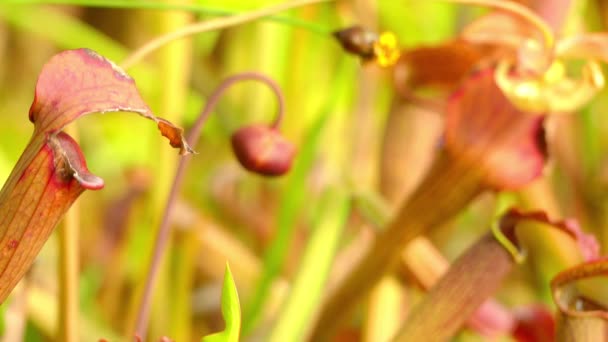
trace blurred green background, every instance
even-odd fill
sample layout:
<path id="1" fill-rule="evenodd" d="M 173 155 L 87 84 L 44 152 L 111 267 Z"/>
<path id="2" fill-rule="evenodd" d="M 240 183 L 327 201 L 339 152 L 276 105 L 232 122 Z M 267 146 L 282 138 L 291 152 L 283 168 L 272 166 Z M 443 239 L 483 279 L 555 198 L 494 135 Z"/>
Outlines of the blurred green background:
<path id="1" fill-rule="evenodd" d="M 205 128 L 187 177 L 176 212 L 172 241 L 157 285 L 149 340 L 165 335 L 179 341 L 198 341 L 202 335 L 222 329 L 219 301 L 225 261 L 230 261 L 244 312 L 244 332 L 254 337 L 285 328 L 287 336 L 302 336 L 324 290 L 324 279 L 338 272 L 329 270 L 335 253 L 341 254 L 368 226 L 362 209 L 352 199 L 377 197 L 381 154 L 387 116 L 395 97 L 390 71 L 345 54 L 330 32 L 356 23 L 377 31 L 394 31 L 403 50 L 453 39 L 459 29 L 482 11 L 476 8 L 431 1 L 355 0 L 314 4 L 220 31 L 203 33 L 170 44 L 128 69 L 154 113 L 189 129 L 213 89 L 229 74 L 251 70 L 266 73 L 280 84 L 286 96 L 286 115 L 281 132 L 299 148 L 293 171 L 283 178 L 269 179 L 249 174 L 238 165 L 230 150 L 229 135 L 244 124 L 273 121 L 277 103 L 266 86 L 251 82 L 236 85 L 227 92 Z M 156 231 L 178 158 L 149 122 L 127 112 L 87 116 L 74 124 L 90 170 L 105 179 L 105 189 L 80 196 L 80 340 L 127 340 L 132 334 L 135 314 Z M 157 36 L 193 22 L 279 3 L 254 0 L 183 1 L 188 11 L 169 10 L 181 2 L 119 1 L 3 1 L 0 5 L 0 179 L 6 179 L 32 133 L 33 125 L 26 119 L 38 73 L 49 58 L 60 50 L 87 47 L 120 64 L 131 51 Z M 605 248 L 608 244 L 606 188 L 608 181 L 606 112 L 608 101 L 605 90 L 579 115 L 551 119 L 548 128 L 552 157 L 545 179 L 555 197 L 550 198 L 564 216 L 578 218 L 586 230 L 596 233 Z M 25 341 L 55 340 L 57 309 L 57 244 L 54 236 L 46 245 L 28 277 Z M 392 156 L 410 189 L 419 177 L 417 170 L 434 152 L 442 116 L 424 113 L 402 130 L 405 150 Z M 495 196 L 486 195 L 431 239 L 451 261 L 487 228 L 498 206 Z M 535 267 L 529 264 L 515 274 L 498 296 L 511 306 L 537 300 L 550 301 L 546 288 L 534 281 Z M 604 30 L 606 22 L 600 1 L 575 1 L 565 31 Z M 346 340 L 360 340 L 361 314 L 341 336 Z M 404 308 L 421 296 L 418 290 L 409 289 Z M 288 286 L 296 282 L 305 296 L 289 295 Z M 514 194 L 503 194 L 500 200 L 513 201 Z M 458 338 L 477 340 L 468 332 Z"/>

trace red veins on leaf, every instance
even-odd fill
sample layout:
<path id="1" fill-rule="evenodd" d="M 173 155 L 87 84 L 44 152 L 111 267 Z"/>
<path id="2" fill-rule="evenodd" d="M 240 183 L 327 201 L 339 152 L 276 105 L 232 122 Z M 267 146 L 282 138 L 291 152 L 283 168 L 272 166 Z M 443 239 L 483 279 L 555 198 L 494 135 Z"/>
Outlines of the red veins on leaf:
<path id="1" fill-rule="evenodd" d="M 455 159 L 477 166 L 483 174 L 483 180 L 487 186 L 498 189 L 514 189 L 525 185 L 541 175 L 546 158 L 546 149 L 543 125 L 543 116 L 538 113 L 527 113 L 517 108 L 505 97 L 494 81 L 494 69 L 486 69 L 466 79 L 463 84 L 449 99 L 446 109 L 446 122 L 445 143 L 446 149 Z"/>
<path id="2" fill-rule="evenodd" d="M 142 99 L 135 85 L 134 80 L 115 64 L 107 59 L 88 49 L 79 49 L 66 51 L 55 56 L 46 64 L 40 74 L 36 87 L 34 101 L 30 109 L 29 118 L 35 125 L 36 132 L 55 133 L 80 116 L 92 113 L 100 113 L 122 111 L 137 113 L 146 118 L 156 122 L 161 133 L 169 139 L 172 146 L 180 148 L 180 153 L 185 154 L 193 152 L 182 136 L 182 129 L 165 120 L 156 117 Z"/>
<path id="3" fill-rule="evenodd" d="M 85 114 L 121 111 L 134 112 L 157 123 L 162 135 L 168 138 L 171 146 L 179 148 L 182 155 L 193 152 L 182 136 L 182 129 L 167 121 L 154 116 L 139 94 L 132 78 L 109 60 L 88 49 L 65 51 L 54 56 L 42 69 L 36 86 L 34 99 L 29 112 L 29 119 L 35 124 L 34 132 L 27 146 L 2 189 L 0 195 L 0 302 L 4 301 L 10 292 L 25 273 L 62 216 L 85 189 L 96 190 L 104 186 L 103 180 L 89 172 L 83 155 L 77 143 L 61 129 L 70 123 Z"/>

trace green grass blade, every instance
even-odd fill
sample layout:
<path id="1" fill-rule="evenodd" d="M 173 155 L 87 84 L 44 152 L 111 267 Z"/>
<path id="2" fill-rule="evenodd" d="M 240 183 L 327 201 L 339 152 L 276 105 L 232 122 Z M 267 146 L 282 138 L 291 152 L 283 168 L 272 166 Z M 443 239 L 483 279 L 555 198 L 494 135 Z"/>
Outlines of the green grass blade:
<path id="1" fill-rule="evenodd" d="M 279 274 L 293 237 L 294 229 L 298 217 L 306 203 L 307 190 L 306 179 L 314 165 L 315 158 L 320 149 L 328 149 L 321 145 L 324 132 L 335 118 L 331 116 L 341 104 L 344 99 L 349 93 L 351 85 L 348 78 L 350 70 L 347 63 L 341 63 L 342 67 L 338 71 L 335 78 L 338 82 L 320 114 L 308 127 L 299 152 L 293 168 L 288 177 L 285 189 L 287 189 L 282 196 L 281 203 L 278 213 L 276 236 L 264 255 L 264 266 L 262 275 L 251 299 L 245 309 L 243 328 L 243 334 L 246 335 L 252 331 L 261 315 L 262 310 L 266 302 L 272 283 Z"/>
<path id="2" fill-rule="evenodd" d="M 238 342 L 239 340 L 241 323 L 241 313 L 239 299 L 237 290 L 231 271 L 227 262 L 225 273 L 221 301 L 222 314 L 225 321 L 225 327 L 224 331 L 216 333 L 203 337 L 201 341 L 204 342 Z"/>
<path id="3" fill-rule="evenodd" d="M 243 330 L 245 334 L 252 330 L 262 309 L 273 281 L 280 272 L 281 266 L 292 239 L 298 212 L 305 200 L 305 182 L 306 176 L 312 167 L 327 116 L 322 114 L 309 130 L 305 141 L 307 142 L 302 148 L 292 171 L 286 188 L 290 189 L 284 194 L 279 213 L 277 228 L 277 234 L 272 244 L 264 256 L 264 271 L 252 299 L 245 312 L 245 318 Z"/>
<path id="4" fill-rule="evenodd" d="M 318 205 L 319 211 L 313 234 L 307 246 L 290 294 L 282 311 L 279 315 L 279 319 L 271 334 L 270 341 L 295 341 L 301 339 L 306 332 L 315 309 L 321 302 L 324 286 L 328 278 L 330 269 L 336 253 L 349 212 L 349 197 L 345 191 L 335 188 L 328 191 Z"/>

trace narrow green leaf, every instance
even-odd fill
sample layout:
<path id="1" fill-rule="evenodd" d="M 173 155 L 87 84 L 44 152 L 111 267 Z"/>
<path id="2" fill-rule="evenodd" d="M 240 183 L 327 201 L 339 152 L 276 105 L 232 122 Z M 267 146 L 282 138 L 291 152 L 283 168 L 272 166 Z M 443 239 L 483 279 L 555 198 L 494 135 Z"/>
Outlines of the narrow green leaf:
<path id="1" fill-rule="evenodd" d="M 309 124 L 304 138 L 293 167 L 288 176 L 285 188 L 289 189 L 283 193 L 277 219 L 277 233 L 271 245 L 264 255 L 264 270 L 252 298 L 247 304 L 244 316 L 243 333 L 247 334 L 252 331 L 261 315 L 271 287 L 272 283 L 279 273 L 292 239 L 297 218 L 306 202 L 307 177 L 314 164 L 323 137 L 332 118 L 332 112 L 334 114 L 352 85 L 347 82 L 349 70 L 345 62 L 334 78 L 339 81 L 317 117 Z"/>
<path id="2" fill-rule="evenodd" d="M 307 246 L 297 275 L 288 298 L 276 325 L 271 334 L 270 341 L 296 341 L 304 336 L 311 323 L 311 319 L 315 309 L 320 305 L 323 292 L 335 254 L 337 250 L 348 215 L 350 206 L 349 196 L 343 191 L 336 189 L 329 189 L 319 204 L 319 212 L 313 233 Z"/>
<path id="3" fill-rule="evenodd" d="M 226 269 L 225 273 L 222 293 L 221 306 L 223 317 L 225 321 L 225 328 L 223 331 L 206 336 L 202 338 L 201 342 L 238 342 L 239 340 L 241 324 L 241 315 L 240 304 L 237 289 L 232 276 L 228 263 L 226 263 Z"/>

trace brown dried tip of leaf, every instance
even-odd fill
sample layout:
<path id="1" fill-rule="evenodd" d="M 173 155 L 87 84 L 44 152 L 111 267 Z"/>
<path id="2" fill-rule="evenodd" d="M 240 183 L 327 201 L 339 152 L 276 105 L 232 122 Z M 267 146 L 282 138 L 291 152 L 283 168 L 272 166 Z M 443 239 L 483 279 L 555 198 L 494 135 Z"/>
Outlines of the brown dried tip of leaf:
<path id="1" fill-rule="evenodd" d="M 188 144 L 185 140 L 183 136 L 183 129 L 174 125 L 170 122 L 162 118 L 158 118 L 158 128 L 163 136 L 169 140 L 171 146 L 175 148 L 180 148 L 180 155 L 185 155 L 189 154 L 196 153 Z"/>
<path id="2" fill-rule="evenodd" d="M 89 49 L 66 50 L 54 56 L 43 68 L 39 76 L 35 92 L 35 96 L 29 112 L 29 119 L 35 124 L 36 134 L 45 133 L 53 134 L 60 131 L 67 125 L 81 116 L 92 113 L 101 113 L 121 111 L 137 113 L 146 118 L 156 122 L 163 135 L 168 137 L 172 146 L 180 149 L 181 154 L 192 153 L 191 149 L 181 135 L 182 130 L 165 120 L 155 117 L 141 97 L 132 78 L 111 61 Z"/>

